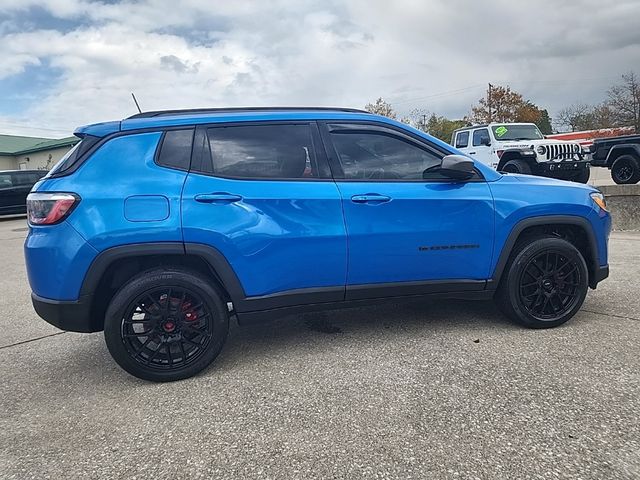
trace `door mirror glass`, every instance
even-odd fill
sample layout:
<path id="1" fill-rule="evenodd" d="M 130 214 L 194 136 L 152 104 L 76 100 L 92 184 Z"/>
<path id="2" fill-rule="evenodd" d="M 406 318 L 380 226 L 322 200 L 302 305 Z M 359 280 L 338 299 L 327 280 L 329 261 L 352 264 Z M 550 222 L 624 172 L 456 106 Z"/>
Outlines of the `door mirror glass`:
<path id="1" fill-rule="evenodd" d="M 482 137 L 481 140 L 481 145 L 486 146 L 490 146 L 491 144 L 490 138 L 488 137 Z"/>
<path id="2" fill-rule="evenodd" d="M 471 178 L 475 175 L 474 162 L 466 156 L 460 155 L 447 155 L 442 160 L 438 169 L 438 173 L 445 177 L 458 180 L 466 180 Z M 426 177 L 432 173 L 425 170 L 422 177 Z"/>

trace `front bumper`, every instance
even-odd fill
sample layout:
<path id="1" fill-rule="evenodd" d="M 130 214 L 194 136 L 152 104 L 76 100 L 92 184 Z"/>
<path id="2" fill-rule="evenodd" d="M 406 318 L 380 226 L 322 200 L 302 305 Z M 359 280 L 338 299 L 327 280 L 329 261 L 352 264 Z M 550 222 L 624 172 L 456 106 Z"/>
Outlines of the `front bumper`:
<path id="1" fill-rule="evenodd" d="M 85 333 L 87 333 L 103 330 L 99 326 L 92 322 L 90 313 L 92 296 L 90 295 L 81 296 L 79 300 L 75 301 L 63 301 L 44 298 L 32 293 L 31 296 L 34 308 L 40 317 L 52 325 L 62 330 Z"/>
<path id="2" fill-rule="evenodd" d="M 589 168 L 589 161 L 575 161 L 565 160 L 560 162 L 555 162 L 551 161 L 538 163 L 538 169 L 543 173 L 549 174 L 565 172 L 576 172 Z"/>
<path id="3" fill-rule="evenodd" d="M 595 289 L 598 283 L 606 279 L 609 275 L 609 268 L 608 264 L 603 266 L 599 266 L 590 280 L 590 287 Z"/>

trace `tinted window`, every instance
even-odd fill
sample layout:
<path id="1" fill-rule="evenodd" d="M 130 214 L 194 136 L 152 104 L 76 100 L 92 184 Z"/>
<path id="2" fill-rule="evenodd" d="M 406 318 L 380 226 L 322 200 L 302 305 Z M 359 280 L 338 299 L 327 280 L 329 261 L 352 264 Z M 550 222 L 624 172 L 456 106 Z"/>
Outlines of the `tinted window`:
<path id="1" fill-rule="evenodd" d="M 487 129 L 482 129 L 478 130 L 475 130 L 473 134 L 473 146 L 478 146 L 483 145 L 482 140 L 483 142 L 483 138 L 488 144 L 490 142 L 490 138 L 489 133 Z"/>
<path id="2" fill-rule="evenodd" d="M 318 178 L 322 176 L 318 171 L 313 144 L 311 130 L 308 125 L 262 125 L 258 126 L 237 126 L 213 128 L 208 130 L 209 143 L 213 162 L 213 175 L 247 178 L 280 178 L 284 179 L 307 178 Z"/>
<path id="3" fill-rule="evenodd" d="M 159 154 L 157 159 L 157 163 L 163 166 L 185 170 L 189 170 L 191 155 L 192 145 L 194 130 L 190 129 L 187 130 L 170 130 L 165 132 Z"/>
<path id="4" fill-rule="evenodd" d="M 100 138 L 88 135 L 81 140 L 63 156 L 57 164 L 52 168 L 51 173 L 54 174 L 61 174 L 70 169 L 87 153 L 89 149 L 95 145 L 100 139 Z"/>
<path id="5" fill-rule="evenodd" d="M 9 188 L 13 186 L 13 183 L 12 178 L 10 174 L 0 174 L 0 188 Z"/>
<path id="6" fill-rule="evenodd" d="M 35 173 L 29 173 L 23 172 L 25 173 L 19 172 L 21 173 L 13 173 L 13 184 L 17 186 L 21 186 L 32 185 L 37 182 L 38 178 Z"/>
<path id="7" fill-rule="evenodd" d="M 469 133 L 470 132 L 466 131 L 465 132 L 461 132 L 457 134 L 456 141 L 456 145 L 454 145 L 458 148 L 464 148 L 468 146 L 469 137 Z"/>
<path id="8" fill-rule="evenodd" d="M 443 178 L 435 171 L 442 161 L 440 157 L 400 137 L 380 132 L 368 132 L 349 130 L 331 131 L 331 137 L 343 169 L 345 178 L 352 179 L 391 179 L 414 180 L 423 179 L 425 170 L 432 168 L 432 173 L 427 172 L 427 178 Z"/>

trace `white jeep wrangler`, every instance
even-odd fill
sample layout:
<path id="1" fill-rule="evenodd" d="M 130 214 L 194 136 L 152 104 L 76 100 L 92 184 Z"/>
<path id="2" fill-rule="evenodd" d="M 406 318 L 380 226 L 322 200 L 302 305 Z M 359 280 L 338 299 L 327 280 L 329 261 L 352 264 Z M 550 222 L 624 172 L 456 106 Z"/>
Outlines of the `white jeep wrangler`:
<path id="1" fill-rule="evenodd" d="M 453 132 L 451 144 L 455 147 L 471 157 L 502 172 L 530 174 L 586 183 L 589 179 L 589 163 L 579 143 L 566 142 L 545 138 L 536 125 L 532 123 L 491 123 L 462 128 Z"/>

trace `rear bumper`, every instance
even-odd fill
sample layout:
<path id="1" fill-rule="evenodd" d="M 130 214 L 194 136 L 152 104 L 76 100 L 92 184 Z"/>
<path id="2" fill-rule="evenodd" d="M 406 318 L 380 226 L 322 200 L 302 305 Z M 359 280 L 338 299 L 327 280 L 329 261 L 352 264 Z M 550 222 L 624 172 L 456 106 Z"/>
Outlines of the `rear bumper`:
<path id="1" fill-rule="evenodd" d="M 81 296 L 79 300 L 75 301 L 63 301 L 44 298 L 32 293 L 31 295 L 34 308 L 40 317 L 52 325 L 62 330 L 85 333 L 95 332 L 101 330 L 91 322 L 90 311 L 92 295 Z"/>

